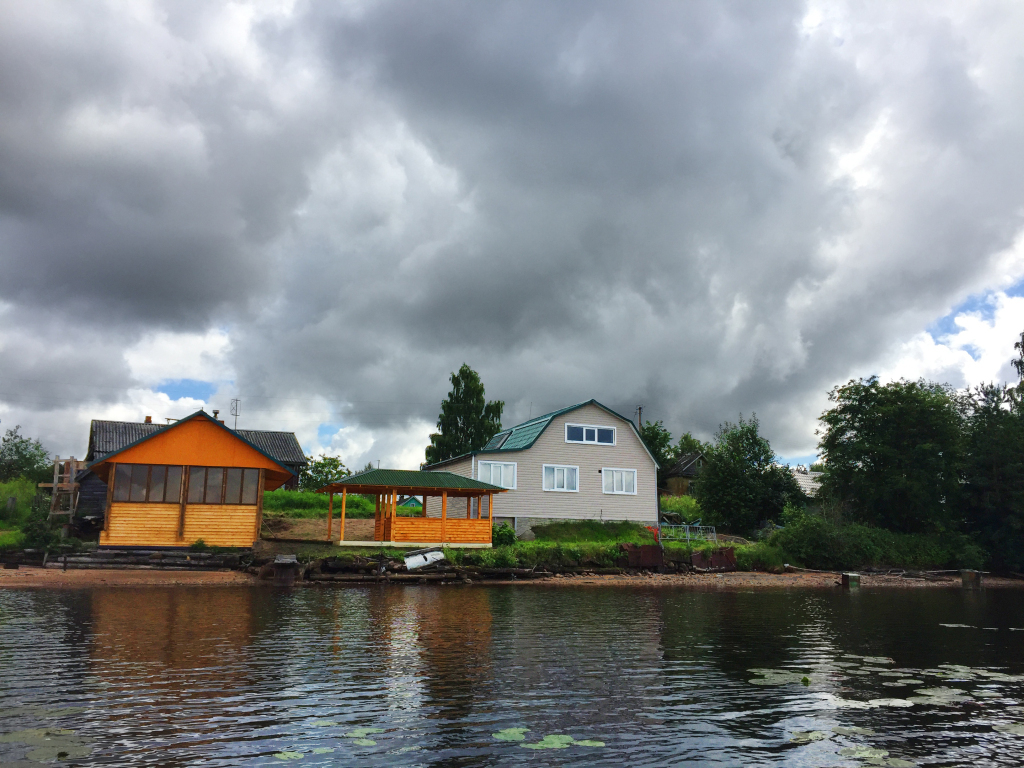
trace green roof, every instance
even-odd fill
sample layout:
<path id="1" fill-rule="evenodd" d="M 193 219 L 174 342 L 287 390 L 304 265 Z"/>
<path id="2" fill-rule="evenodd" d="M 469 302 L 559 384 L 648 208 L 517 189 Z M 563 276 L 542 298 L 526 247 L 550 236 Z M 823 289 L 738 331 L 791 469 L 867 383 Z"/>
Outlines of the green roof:
<path id="1" fill-rule="evenodd" d="M 632 421 L 595 400 L 591 399 L 532 419 L 498 433 L 480 450 L 464 454 L 464 456 L 519 451 L 530 448 L 550 424 L 553 419 L 564 414 L 592 404 L 625 421 L 636 431 Z M 429 466 L 438 466 L 463 457 L 459 456 Z"/>
<path id="2" fill-rule="evenodd" d="M 320 491 L 331 488 L 340 489 L 347 486 L 367 486 L 396 487 L 429 490 L 462 489 L 466 490 L 503 491 L 503 488 L 450 472 L 440 471 L 424 471 L 381 469 L 372 469 L 323 486 Z"/>

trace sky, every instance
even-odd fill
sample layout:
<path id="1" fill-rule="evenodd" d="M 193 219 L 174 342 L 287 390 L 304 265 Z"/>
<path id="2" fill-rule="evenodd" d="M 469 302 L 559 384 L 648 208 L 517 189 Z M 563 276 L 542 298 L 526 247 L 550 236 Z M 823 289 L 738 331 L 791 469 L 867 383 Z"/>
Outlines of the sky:
<path id="1" fill-rule="evenodd" d="M 592 397 L 629 417 L 642 404 L 644 417 L 709 440 L 721 423 L 756 413 L 776 453 L 793 462 L 812 459 L 829 389 L 856 376 L 925 378 L 961 386 L 1014 379 L 1010 361 L 1024 323 L 1024 5 L 1018 2 L 558 2 L 165 2 L 0 2 L 0 429 L 17 425 L 61 456 L 85 454 L 90 419 L 163 420 L 241 402 L 238 427 L 295 431 L 307 453 L 339 455 L 348 466 L 418 467 L 452 373 L 466 362 L 481 374 L 489 398 L 505 401 L 505 426 Z"/>

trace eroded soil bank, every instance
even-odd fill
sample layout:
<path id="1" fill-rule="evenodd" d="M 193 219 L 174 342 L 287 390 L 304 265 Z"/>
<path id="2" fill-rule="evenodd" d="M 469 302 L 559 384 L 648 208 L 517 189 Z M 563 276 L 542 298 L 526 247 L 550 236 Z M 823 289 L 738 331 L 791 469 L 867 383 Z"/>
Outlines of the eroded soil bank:
<path id="1" fill-rule="evenodd" d="M 111 570 L 97 569 L 67 570 L 23 566 L 15 570 L 0 570 L 0 588 L 88 588 L 106 586 L 140 587 L 155 586 L 217 587 L 224 586 L 244 586 L 265 587 L 269 583 L 242 571 Z M 816 588 L 839 589 L 838 576 L 831 574 L 814 573 L 796 574 L 774 574 L 758 572 L 733 572 L 715 574 L 557 575 L 542 579 L 507 581 L 490 580 L 474 582 L 463 587 L 514 583 L 546 588 L 566 586 L 635 586 L 639 585 L 687 589 Z M 959 589 L 961 585 L 959 576 L 940 577 L 933 580 L 916 579 L 882 575 L 861 575 L 861 589 L 907 589 L 934 588 Z M 984 588 L 1024 589 L 1024 581 L 997 577 L 985 577 Z M 298 582 L 296 586 L 318 587 L 335 586 L 321 582 Z M 375 582 L 358 582 L 354 585 L 369 586 Z M 416 583 L 402 580 L 401 584 Z"/>

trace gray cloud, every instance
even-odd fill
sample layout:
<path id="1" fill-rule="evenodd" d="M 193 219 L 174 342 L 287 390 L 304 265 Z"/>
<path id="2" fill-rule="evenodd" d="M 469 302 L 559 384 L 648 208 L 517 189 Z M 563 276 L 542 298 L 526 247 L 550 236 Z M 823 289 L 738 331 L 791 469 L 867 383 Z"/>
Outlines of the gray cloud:
<path id="1" fill-rule="evenodd" d="M 777 449 L 798 453 L 813 448 L 813 421 L 833 383 L 874 370 L 885 353 L 970 295 L 1003 279 L 996 257 L 1019 233 L 1024 190 L 1019 36 L 1021 9 L 1009 3 L 967 7 L 688 3 L 516 3 L 481 5 L 440 3 L 299 4 L 289 13 L 260 12 L 250 26 L 217 6 L 172 4 L 150 18 L 83 6 L 67 19 L 44 6 L 7 10 L 0 42 L 0 300 L 113 332 L 125 344 L 151 330 L 230 327 L 238 391 L 270 419 L 288 419 L 279 398 L 337 408 L 320 419 L 383 430 L 434 417 L 450 371 L 467 361 L 480 371 L 491 395 L 508 400 L 508 421 L 593 396 L 629 414 L 638 402 L 672 428 L 710 434 L 722 420 L 756 410 Z M 130 376 L 112 363 L 104 386 L 130 385 Z M 32 355 L 11 341 L 0 357 Z"/>

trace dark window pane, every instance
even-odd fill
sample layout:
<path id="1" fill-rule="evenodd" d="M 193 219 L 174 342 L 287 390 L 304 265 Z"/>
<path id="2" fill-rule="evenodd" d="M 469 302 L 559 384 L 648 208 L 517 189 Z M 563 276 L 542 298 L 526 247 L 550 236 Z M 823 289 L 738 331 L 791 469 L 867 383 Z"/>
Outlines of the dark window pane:
<path id="1" fill-rule="evenodd" d="M 244 472 L 244 477 L 242 497 L 241 503 L 247 505 L 256 505 L 259 489 L 259 469 L 246 469 Z"/>
<path id="2" fill-rule="evenodd" d="M 614 444 L 614 431 L 611 429 L 598 429 L 597 438 L 597 443 Z"/>
<path id="3" fill-rule="evenodd" d="M 228 468 L 225 489 L 225 494 L 224 503 L 229 504 L 239 504 L 241 495 L 242 479 L 243 470 L 240 468 Z"/>
<path id="4" fill-rule="evenodd" d="M 131 479 L 131 483 L 129 500 L 133 502 L 142 502 L 146 501 L 146 490 L 148 477 L 149 465 L 133 465 Z"/>
<path id="5" fill-rule="evenodd" d="M 164 501 L 168 503 L 180 503 L 181 487 L 182 467 L 176 466 L 169 466 L 167 470 Z"/>
<path id="6" fill-rule="evenodd" d="M 202 503 L 204 498 L 205 484 L 205 476 L 206 468 L 202 467 L 190 467 L 188 498 L 188 503 Z"/>
<path id="7" fill-rule="evenodd" d="M 218 467 L 209 467 L 207 471 L 205 502 L 207 504 L 217 504 L 222 503 L 222 489 L 224 477 L 224 468 Z"/>
<path id="8" fill-rule="evenodd" d="M 578 426 L 567 426 L 566 430 L 567 440 L 583 442 L 583 428 Z"/>
<path id="9" fill-rule="evenodd" d="M 129 497 L 132 469 L 132 465 L 124 464 L 117 465 L 115 471 L 113 501 L 127 501 Z"/>
<path id="10" fill-rule="evenodd" d="M 592 428 L 586 428 L 585 431 L 585 438 L 584 438 L 586 442 L 596 442 L 596 430 Z"/>
<path id="11" fill-rule="evenodd" d="M 162 502 L 164 498 L 164 491 L 167 466 L 153 466 L 150 473 L 149 492 L 148 499 L 152 502 Z"/>

